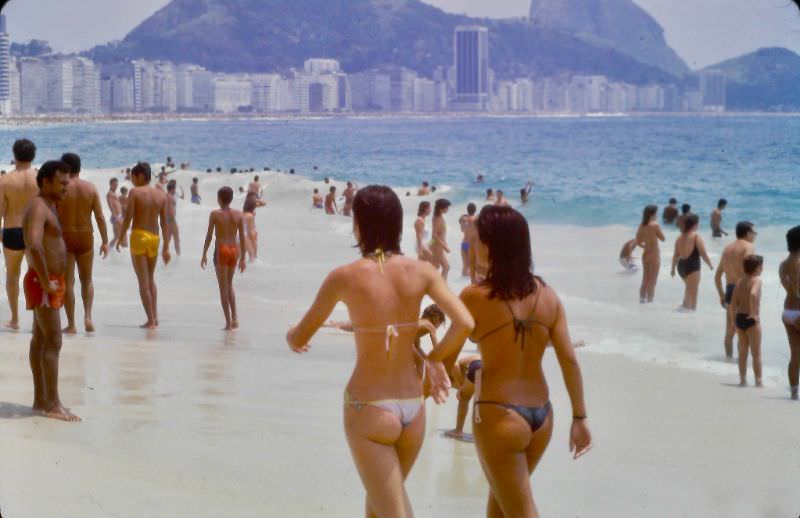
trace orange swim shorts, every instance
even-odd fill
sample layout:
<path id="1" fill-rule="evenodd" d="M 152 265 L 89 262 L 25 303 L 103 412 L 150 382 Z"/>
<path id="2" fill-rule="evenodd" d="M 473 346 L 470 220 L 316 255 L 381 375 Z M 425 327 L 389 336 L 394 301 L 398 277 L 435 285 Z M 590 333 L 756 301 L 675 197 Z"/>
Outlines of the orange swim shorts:
<path id="1" fill-rule="evenodd" d="M 219 267 L 236 268 L 239 257 L 239 246 L 232 244 L 222 244 L 217 246 L 215 253 L 215 266 Z"/>
<path id="2" fill-rule="evenodd" d="M 38 275 L 35 270 L 29 269 L 26 274 L 23 281 L 23 287 L 26 300 L 26 309 L 31 310 L 37 308 L 44 307 L 54 309 L 59 309 L 63 307 L 65 294 L 66 284 L 64 274 L 49 273 L 49 280 L 57 282 L 58 288 L 54 294 L 47 294 L 40 284 Z"/>

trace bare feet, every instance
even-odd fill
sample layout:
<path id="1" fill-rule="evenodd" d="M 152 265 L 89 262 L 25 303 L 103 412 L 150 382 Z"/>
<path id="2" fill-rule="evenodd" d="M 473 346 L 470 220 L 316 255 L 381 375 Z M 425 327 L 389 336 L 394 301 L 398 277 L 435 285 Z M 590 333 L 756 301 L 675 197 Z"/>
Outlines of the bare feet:
<path id="1" fill-rule="evenodd" d="M 763 386 L 762 381 L 761 379 L 757 379 L 755 385 L 757 386 L 755 387 L 762 388 Z"/>
<path id="2" fill-rule="evenodd" d="M 748 385 L 746 380 L 741 380 L 739 386 L 740 387 L 747 387 Z"/>
<path id="3" fill-rule="evenodd" d="M 54 406 L 49 410 L 44 412 L 43 415 L 44 417 L 48 418 L 61 420 L 69 422 L 78 422 L 82 420 L 59 404 Z"/>
<path id="4" fill-rule="evenodd" d="M 232 331 L 233 329 L 233 328 L 231 324 L 227 324 L 223 329 L 223 331 Z"/>
<path id="5" fill-rule="evenodd" d="M 239 322 L 235 320 L 234 320 L 231 325 L 231 328 L 234 329 L 234 330 L 239 328 Z"/>
<path id="6" fill-rule="evenodd" d="M 463 438 L 464 434 L 463 432 L 454 430 L 448 430 L 450 431 L 445 431 L 444 434 L 447 438 L 448 437 L 456 439 L 460 439 Z"/>
<path id="7" fill-rule="evenodd" d="M 77 334 L 77 328 L 73 325 L 69 325 L 63 329 L 62 332 L 66 334 L 74 335 Z"/>
<path id="8" fill-rule="evenodd" d="M 19 328 L 18 322 L 13 320 L 8 322 L 5 325 L 6 328 L 14 330 L 18 330 Z"/>
<path id="9" fill-rule="evenodd" d="M 157 327 L 157 323 L 153 323 L 153 322 L 148 321 L 146 322 L 140 326 L 140 328 L 145 329 L 156 329 Z"/>
<path id="10" fill-rule="evenodd" d="M 88 333 L 92 333 L 96 330 L 91 319 L 86 318 L 84 322 L 86 332 Z"/>

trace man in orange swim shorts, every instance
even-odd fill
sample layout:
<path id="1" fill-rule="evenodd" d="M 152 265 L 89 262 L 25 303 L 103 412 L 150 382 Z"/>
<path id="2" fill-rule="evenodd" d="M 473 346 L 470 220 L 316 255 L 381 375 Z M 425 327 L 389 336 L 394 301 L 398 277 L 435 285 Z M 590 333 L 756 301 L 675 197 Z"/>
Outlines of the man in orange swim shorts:
<path id="1" fill-rule="evenodd" d="M 212 211 L 209 218 L 209 224 L 201 262 L 201 266 L 204 270 L 208 261 L 207 256 L 213 235 L 216 234 L 214 261 L 220 292 L 221 303 L 226 322 L 225 331 L 236 329 L 239 325 L 236 305 L 235 292 L 233 286 L 233 277 L 238 263 L 240 269 L 243 273 L 246 265 L 244 254 L 239 251 L 245 249 L 245 236 L 242 212 L 230 208 L 230 204 L 233 198 L 233 190 L 229 187 L 223 187 L 218 192 L 218 201 L 220 209 Z"/>
<path id="2" fill-rule="evenodd" d="M 60 309 L 63 305 L 66 285 L 65 278 L 67 255 L 61 226 L 56 210 L 56 203 L 63 199 L 68 183 L 69 166 L 61 162 L 51 161 L 42 165 L 37 174 L 38 196 L 34 197 L 26 209 L 22 221 L 27 260 L 30 268 L 23 282 L 27 308 L 34 312 L 33 335 L 30 345 L 30 358 L 34 387 L 33 410 L 47 417 L 68 421 L 81 420 L 61 404 L 58 392 L 59 355 L 61 348 L 61 332 Z"/>

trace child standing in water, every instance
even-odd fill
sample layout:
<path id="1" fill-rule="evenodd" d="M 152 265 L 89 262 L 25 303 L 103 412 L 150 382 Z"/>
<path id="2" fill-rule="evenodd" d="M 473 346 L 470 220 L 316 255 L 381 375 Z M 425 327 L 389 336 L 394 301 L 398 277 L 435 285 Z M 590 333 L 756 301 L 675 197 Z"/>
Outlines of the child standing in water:
<path id="1" fill-rule="evenodd" d="M 233 198 L 233 190 L 229 187 L 223 187 L 218 192 L 218 201 L 220 209 L 212 211 L 209 218 L 209 223 L 201 262 L 201 266 L 204 270 L 208 262 L 207 255 L 213 234 L 217 235 L 214 252 L 214 261 L 220 293 L 220 297 L 226 324 L 224 330 L 229 331 L 239 327 L 236 305 L 235 292 L 233 286 L 233 277 L 238 263 L 241 272 L 245 271 L 245 261 L 244 252 L 246 245 L 242 212 L 229 208 Z"/>
<path id="2" fill-rule="evenodd" d="M 760 306 L 762 281 L 759 277 L 763 270 L 763 257 L 756 255 L 749 255 L 744 260 L 744 268 L 745 276 L 738 282 L 734 291 L 732 304 L 735 312 L 735 322 L 738 338 L 739 360 L 740 386 L 747 386 L 746 376 L 748 351 L 752 354 L 756 387 L 762 387 Z"/>

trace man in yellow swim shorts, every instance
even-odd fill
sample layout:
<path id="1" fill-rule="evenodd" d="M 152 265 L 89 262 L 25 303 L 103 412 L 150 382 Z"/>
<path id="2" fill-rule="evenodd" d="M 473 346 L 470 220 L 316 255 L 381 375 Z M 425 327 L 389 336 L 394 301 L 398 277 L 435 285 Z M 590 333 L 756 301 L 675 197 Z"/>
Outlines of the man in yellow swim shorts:
<path id="1" fill-rule="evenodd" d="M 159 234 L 159 226 L 164 237 L 162 255 L 165 265 L 170 261 L 169 245 L 170 237 L 167 214 L 167 198 L 164 192 L 151 186 L 151 169 L 148 163 L 140 162 L 132 169 L 131 176 L 134 187 L 130 192 L 128 209 L 122 225 L 121 236 L 125 236 L 132 223 L 132 232 L 130 238 L 130 248 L 134 270 L 137 276 L 142 303 L 148 320 L 142 327 L 149 329 L 158 328 L 157 303 L 157 290 L 154 275 L 160 241 Z M 120 251 L 122 239 L 117 242 L 116 249 Z"/>

